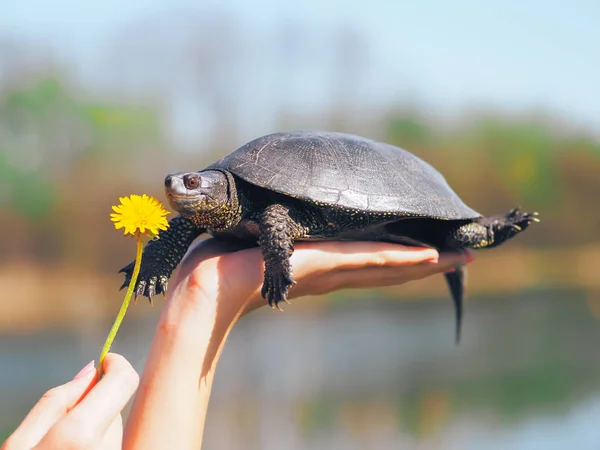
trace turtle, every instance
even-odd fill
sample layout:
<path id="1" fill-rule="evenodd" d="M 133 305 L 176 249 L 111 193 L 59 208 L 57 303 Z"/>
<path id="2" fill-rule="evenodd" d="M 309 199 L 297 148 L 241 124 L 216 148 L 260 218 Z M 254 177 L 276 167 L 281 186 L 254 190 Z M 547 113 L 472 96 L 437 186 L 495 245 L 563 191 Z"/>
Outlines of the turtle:
<path id="1" fill-rule="evenodd" d="M 207 232 L 217 239 L 227 239 L 260 246 L 265 264 L 262 296 L 272 308 L 280 309 L 280 302 L 286 302 L 289 291 L 295 282 L 290 264 L 295 242 L 305 240 L 342 240 L 381 241 L 414 246 L 428 246 L 443 252 L 496 247 L 523 231 L 533 222 L 538 221 L 537 213 L 525 213 L 516 208 L 507 213 L 486 217 L 467 206 L 448 184 L 443 175 L 428 163 L 406 150 L 392 145 L 345 133 L 308 130 L 295 130 L 269 134 L 253 140 L 200 171 L 171 173 L 164 180 L 166 195 L 171 207 L 180 214 L 169 221 L 170 227 L 148 243 L 144 249 L 139 277 L 134 290 L 136 296 L 145 295 L 152 301 L 153 295 L 166 293 L 170 276 L 194 240 Z M 466 267 L 462 266 L 444 274 L 455 306 L 456 342 L 460 339 Z M 125 273 L 124 287 L 130 283 L 134 265 L 131 263 L 119 271 Z"/>

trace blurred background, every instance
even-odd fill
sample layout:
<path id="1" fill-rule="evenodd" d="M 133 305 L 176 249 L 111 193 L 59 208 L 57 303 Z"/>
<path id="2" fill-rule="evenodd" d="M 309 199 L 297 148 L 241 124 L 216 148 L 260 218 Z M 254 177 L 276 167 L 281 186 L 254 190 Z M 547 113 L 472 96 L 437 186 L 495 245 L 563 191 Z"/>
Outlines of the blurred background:
<path id="1" fill-rule="evenodd" d="M 591 0 L 504 2 L 500 0 L 327 2 L 172 0 L 77 2 L 73 0 L 0 0 L 0 440 L 8 435 L 44 391 L 67 380 L 97 355 L 122 299 L 118 269 L 134 257 L 134 243 L 114 230 L 109 220 L 110 206 L 129 193 L 150 193 L 163 200 L 163 177 L 171 171 L 196 170 L 260 135 L 287 129 L 308 128 L 349 132 L 399 145 L 435 165 L 470 206 L 488 216 L 517 206 L 539 211 L 542 222 L 499 249 L 479 252 L 471 267 L 462 345 L 454 346 L 454 313 L 442 276 L 394 288 L 348 292 L 296 302 L 283 315 L 261 310 L 242 320 L 225 347 L 210 408 L 205 448 L 224 449 L 412 449 L 593 449 L 600 447 L 600 367 L 596 344 L 600 341 L 600 209 L 597 198 L 600 191 L 600 3 Z M 113 349 L 125 355 L 141 372 L 161 306 L 141 302 L 130 309 Z"/>

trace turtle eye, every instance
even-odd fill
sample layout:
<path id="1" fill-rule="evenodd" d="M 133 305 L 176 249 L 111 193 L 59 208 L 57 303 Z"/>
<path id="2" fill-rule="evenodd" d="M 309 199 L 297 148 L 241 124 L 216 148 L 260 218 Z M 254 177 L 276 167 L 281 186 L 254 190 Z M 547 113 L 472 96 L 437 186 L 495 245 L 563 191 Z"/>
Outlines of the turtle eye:
<path id="1" fill-rule="evenodd" d="M 188 174 L 183 177 L 183 181 L 186 188 L 189 189 L 194 189 L 198 187 L 200 183 L 200 177 L 196 174 Z"/>

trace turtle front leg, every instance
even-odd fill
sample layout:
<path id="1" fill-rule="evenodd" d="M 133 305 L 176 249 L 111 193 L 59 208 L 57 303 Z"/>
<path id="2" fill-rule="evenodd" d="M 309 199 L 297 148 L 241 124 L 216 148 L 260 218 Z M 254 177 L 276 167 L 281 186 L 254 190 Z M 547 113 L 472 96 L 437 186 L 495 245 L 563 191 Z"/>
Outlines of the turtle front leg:
<path id="1" fill-rule="evenodd" d="M 261 215 L 259 224 L 260 234 L 258 242 L 261 248 L 265 264 L 264 279 L 261 294 L 272 308 L 280 309 L 279 302 L 283 301 L 287 302 L 287 297 L 290 287 L 295 283 L 290 264 L 290 258 L 294 250 L 294 239 L 306 236 L 308 230 L 290 217 L 290 209 L 280 204 L 273 204 L 266 208 Z"/>
<path id="2" fill-rule="evenodd" d="M 198 228 L 190 219 L 179 216 L 169 221 L 169 229 L 160 232 L 156 239 L 149 241 L 143 251 L 140 271 L 134 292 L 135 296 L 144 295 L 152 302 L 152 296 L 156 294 L 166 294 L 169 279 L 172 273 L 180 262 L 194 240 L 206 230 Z M 125 281 L 121 289 L 129 285 L 133 273 L 134 261 L 118 271 L 125 274 Z"/>

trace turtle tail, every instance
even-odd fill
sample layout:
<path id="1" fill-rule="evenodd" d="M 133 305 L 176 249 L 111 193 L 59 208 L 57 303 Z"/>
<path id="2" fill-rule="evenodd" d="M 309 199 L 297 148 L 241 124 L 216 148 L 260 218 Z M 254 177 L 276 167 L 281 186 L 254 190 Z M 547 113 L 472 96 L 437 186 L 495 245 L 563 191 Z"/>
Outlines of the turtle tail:
<path id="1" fill-rule="evenodd" d="M 450 291 L 455 308 L 456 322 L 456 333 L 455 342 L 457 345 L 460 343 L 462 323 L 463 305 L 467 272 L 466 266 L 459 266 L 452 272 L 445 273 L 446 282 Z"/>

